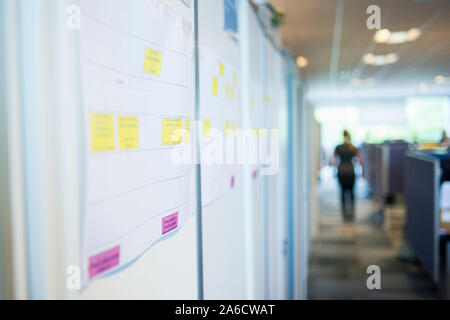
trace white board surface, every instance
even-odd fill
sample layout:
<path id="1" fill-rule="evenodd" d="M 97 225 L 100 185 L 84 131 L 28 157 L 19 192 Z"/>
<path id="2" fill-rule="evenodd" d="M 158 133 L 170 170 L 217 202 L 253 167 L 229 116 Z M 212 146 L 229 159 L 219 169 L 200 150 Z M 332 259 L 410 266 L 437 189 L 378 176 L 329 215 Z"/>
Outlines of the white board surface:
<path id="1" fill-rule="evenodd" d="M 184 150 L 193 142 L 188 134 L 194 113 L 193 92 L 193 30 L 189 7 L 176 1 L 145 0 L 135 1 L 116 0 L 113 7 L 105 0 L 86 0 L 80 2 L 83 18 L 80 43 L 85 134 L 85 146 L 84 213 L 82 219 L 82 266 L 84 286 L 95 279 L 102 278 L 97 285 L 83 290 L 81 297 L 96 297 L 196 298 L 195 227 L 193 216 L 195 205 L 194 167 L 192 163 L 178 164 L 173 161 L 173 154 Z M 120 290 L 126 287 L 133 288 L 132 292 Z"/>
<path id="2" fill-rule="evenodd" d="M 242 166 L 233 164 L 202 164 L 203 248 L 205 299 L 242 299 L 246 298 L 245 275 L 244 228 Z M 237 35 L 224 30 L 225 22 L 225 14 L 224 1 L 199 0 L 199 7 L 200 78 L 200 110 L 202 119 L 210 122 L 211 128 L 216 130 L 219 135 L 233 140 L 237 129 L 242 126 L 241 101 L 239 41 Z"/>

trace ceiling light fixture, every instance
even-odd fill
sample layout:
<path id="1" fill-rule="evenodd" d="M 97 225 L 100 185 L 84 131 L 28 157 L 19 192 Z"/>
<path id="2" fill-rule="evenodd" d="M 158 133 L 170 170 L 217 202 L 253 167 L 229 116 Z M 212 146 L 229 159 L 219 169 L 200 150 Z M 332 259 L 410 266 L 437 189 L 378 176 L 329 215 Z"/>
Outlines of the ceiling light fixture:
<path id="1" fill-rule="evenodd" d="M 375 55 L 371 53 L 370 53 L 363 55 L 363 62 L 367 65 L 372 65 L 379 66 L 396 63 L 398 60 L 398 55 L 395 53 L 390 53 L 386 55 Z"/>
<path id="2" fill-rule="evenodd" d="M 375 33 L 374 38 L 375 43 L 397 44 L 401 44 L 407 42 L 411 42 L 417 40 L 422 34 L 421 29 L 417 28 L 412 28 L 407 31 L 401 31 L 391 32 L 390 30 L 386 29 L 379 30 Z"/>
<path id="3" fill-rule="evenodd" d="M 412 28 L 408 31 L 407 36 L 407 41 L 411 42 L 417 40 L 422 34 L 422 33 L 421 29 L 417 28 Z"/>
<path id="4" fill-rule="evenodd" d="M 407 42 L 408 35 L 408 31 L 398 31 L 396 32 L 392 32 L 389 38 L 386 42 L 388 44 L 401 44 Z"/>
<path id="5" fill-rule="evenodd" d="M 381 29 L 376 32 L 374 36 L 374 41 L 377 43 L 383 43 L 387 42 L 390 37 L 391 32 L 387 29 Z"/>
<path id="6" fill-rule="evenodd" d="M 450 77 L 445 77 L 441 75 L 439 75 L 434 78 L 435 79 L 435 83 L 439 85 L 442 84 L 450 84 Z"/>
<path id="7" fill-rule="evenodd" d="M 374 83 L 374 79 L 372 78 L 362 79 L 356 78 L 352 78 L 351 80 L 351 84 L 354 86 L 366 86 L 373 85 Z"/>
<path id="8" fill-rule="evenodd" d="M 363 62 L 366 64 L 372 64 L 374 61 L 375 56 L 373 54 L 369 53 L 363 56 Z"/>
<path id="9" fill-rule="evenodd" d="M 299 68 L 304 68 L 308 66 L 309 60 L 302 56 L 299 56 L 297 59 L 297 64 Z"/>
<path id="10" fill-rule="evenodd" d="M 435 82 L 438 84 L 440 84 L 444 82 L 445 80 L 443 76 L 441 75 L 439 75 L 435 77 Z"/>
<path id="11" fill-rule="evenodd" d="M 386 55 L 386 61 L 388 64 L 392 64 L 397 62 L 398 60 L 398 55 L 395 53 L 390 53 Z"/>

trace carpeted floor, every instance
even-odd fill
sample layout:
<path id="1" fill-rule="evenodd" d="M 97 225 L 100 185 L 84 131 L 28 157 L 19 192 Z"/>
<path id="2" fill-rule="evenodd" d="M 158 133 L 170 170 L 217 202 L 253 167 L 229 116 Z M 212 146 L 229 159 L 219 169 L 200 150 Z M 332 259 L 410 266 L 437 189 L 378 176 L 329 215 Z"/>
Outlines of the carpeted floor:
<path id="1" fill-rule="evenodd" d="M 363 197 L 364 183 L 360 180 L 358 184 L 356 216 L 354 223 L 344 223 L 341 219 L 337 185 L 332 175 L 324 176 L 319 186 L 318 195 L 320 218 L 320 230 L 318 238 L 313 243 L 310 255 L 308 293 L 308 299 L 437 299 L 437 292 L 433 283 L 421 267 L 414 263 L 403 261 L 398 258 L 398 250 L 393 247 L 377 218 L 377 208 L 372 201 Z M 368 265 L 378 265 L 381 270 L 381 290 L 368 290 L 366 283 L 369 276 L 366 272 Z"/>

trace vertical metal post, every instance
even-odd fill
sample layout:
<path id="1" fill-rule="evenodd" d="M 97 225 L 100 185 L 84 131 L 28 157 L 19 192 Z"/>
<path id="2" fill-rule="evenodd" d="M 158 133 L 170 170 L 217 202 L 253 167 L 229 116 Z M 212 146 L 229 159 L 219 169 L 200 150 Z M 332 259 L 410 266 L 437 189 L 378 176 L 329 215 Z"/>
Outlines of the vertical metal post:
<path id="1" fill-rule="evenodd" d="M 270 297 L 270 274 L 269 239 L 270 235 L 269 222 L 269 179 L 267 175 L 263 175 L 263 180 L 264 208 L 264 263 L 265 285 L 265 298 L 267 301 Z M 265 122 L 267 125 L 270 118 L 269 109 L 266 97 L 267 97 L 268 86 L 267 73 L 267 36 L 261 43 L 260 51 L 261 49 L 261 66 L 262 70 L 261 71 L 263 83 L 264 100 L 264 104 Z"/>
<path id="2" fill-rule="evenodd" d="M 244 166 L 244 213 L 245 237 L 246 273 L 246 298 L 251 300 L 256 298 L 255 285 L 255 278 L 254 239 L 253 202 L 253 182 L 251 176 L 252 172 L 250 163 Z M 251 8 L 248 1 L 238 1 L 240 43 L 241 67 L 241 75 L 242 103 L 242 115 L 243 125 L 246 129 L 251 127 L 250 122 L 250 83 L 250 63 L 251 59 L 250 44 L 250 25 L 248 20 Z"/>
<path id="3" fill-rule="evenodd" d="M 294 174 L 288 174 L 287 179 L 287 204 L 288 208 L 287 227 L 288 244 L 287 248 L 288 252 L 288 293 L 288 299 L 293 300 L 294 298 L 294 279 L 295 281 L 294 272 L 294 237 L 295 233 L 294 226 L 295 222 L 294 217 L 294 198 L 293 194 L 294 190 Z M 287 172 L 294 173 L 294 157 L 293 153 L 294 147 L 294 134 L 293 128 L 294 124 L 293 101 L 293 87 L 292 64 L 289 60 L 289 67 L 286 76 L 288 111 L 288 153 Z"/>
<path id="4" fill-rule="evenodd" d="M 197 230 L 196 234 L 197 248 L 197 266 L 198 274 L 197 272 L 198 300 L 204 300 L 203 267 L 202 220 L 201 171 L 201 136 L 199 126 L 201 118 L 200 115 L 200 93 L 199 70 L 199 47 L 198 30 L 199 32 L 198 23 L 198 0 L 193 0 L 194 36 L 194 86 L 195 116 L 196 124 L 195 128 L 196 146 L 196 159 L 195 164 L 196 168 L 195 172 L 196 176 L 196 220 Z"/>
<path id="5" fill-rule="evenodd" d="M 23 146 L 24 160 L 23 164 L 24 184 L 25 221 L 27 256 L 28 299 L 43 299 L 47 297 L 48 290 L 45 258 L 47 254 L 44 229 L 45 221 L 45 189 L 43 185 L 45 173 L 42 169 L 45 162 L 44 148 L 45 134 L 43 119 L 39 116 L 43 113 L 44 90 L 41 76 L 43 72 L 42 54 L 45 43 L 43 36 L 44 21 L 41 2 L 30 2 L 22 0 L 17 2 L 19 43 L 19 58 L 21 65 L 19 76 L 22 108 L 21 121 L 23 128 Z M 33 51 L 33 55 L 25 57 L 25 53 Z"/>

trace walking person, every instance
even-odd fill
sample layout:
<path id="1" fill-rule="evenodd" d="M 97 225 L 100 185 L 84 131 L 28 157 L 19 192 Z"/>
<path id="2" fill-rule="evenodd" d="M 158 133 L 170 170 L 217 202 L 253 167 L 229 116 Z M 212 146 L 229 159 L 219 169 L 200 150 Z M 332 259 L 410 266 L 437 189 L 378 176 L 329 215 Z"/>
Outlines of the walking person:
<path id="1" fill-rule="evenodd" d="M 354 193 L 355 177 L 354 163 L 357 159 L 362 165 L 362 159 L 358 150 L 352 143 L 350 133 L 346 130 L 343 131 L 344 142 L 336 147 L 334 154 L 334 162 L 338 169 L 338 173 L 337 176 L 341 191 L 341 198 L 342 212 L 344 221 L 350 221 L 354 219 L 355 211 L 355 197 Z"/>

